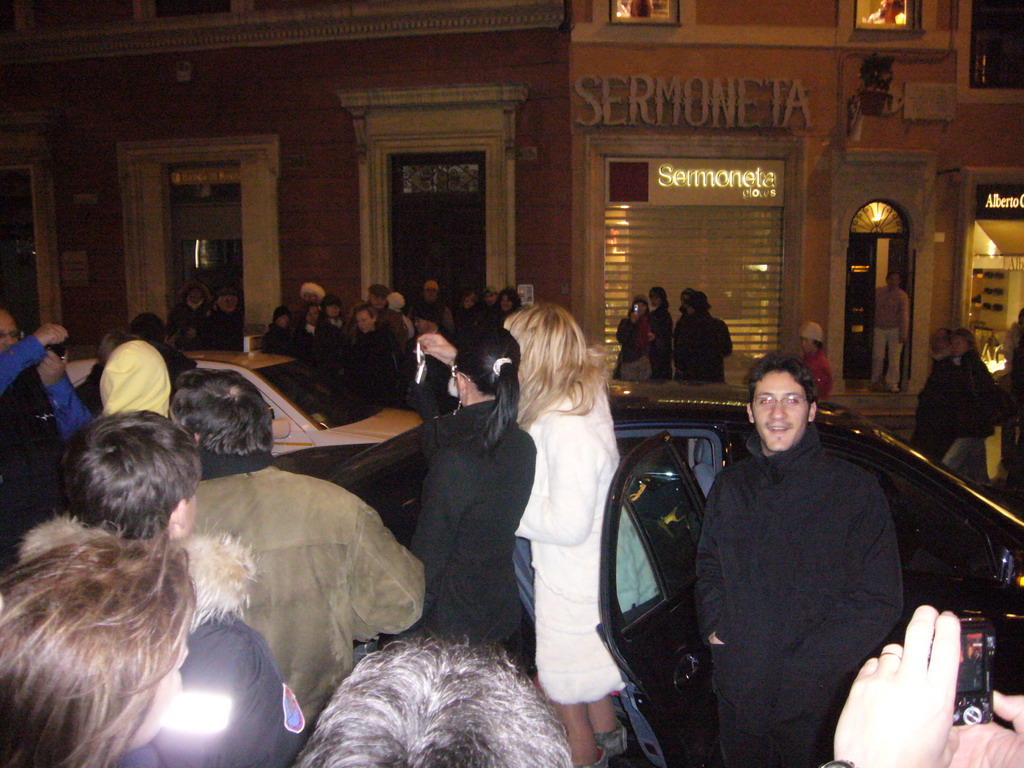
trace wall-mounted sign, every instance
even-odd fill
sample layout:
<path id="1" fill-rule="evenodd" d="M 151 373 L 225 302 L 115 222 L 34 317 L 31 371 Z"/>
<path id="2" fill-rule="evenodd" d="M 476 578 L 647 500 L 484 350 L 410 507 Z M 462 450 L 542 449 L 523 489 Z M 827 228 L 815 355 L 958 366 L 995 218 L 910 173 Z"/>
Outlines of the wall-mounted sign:
<path id="1" fill-rule="evenodd" d="M 648 203 L 654 205 L 674 205 L 783 206 L 784 161 L 775 160 L 750 160 L 694 158 L 664 158 L 640 160 L 610 160 L 608 164 L 608 203 Z"/>
<path id="2" fill-rule="evenodd" d="M 1024 184 L 979 184 L 976 189 L 976 209 L 975 218 L 983 219 L 1024 220 Z"/>
<path id="3" fill-rule="evenodd" d="M 737 128 L 741 129 L 811 127 L 809 93 L 800 79 L 774 78 L 708 78 L 654 77 L 645 75 L 605 76 L 584 75 L 576 79 L 574 90 L 577 96 L 575 123 L 584 126 L 650 126 L 673 127 L 683 125 L 722 129 Z"/>
<path id="4" fill-rule="evenodd" d="M 236 165 L 226 167 L 208 167 L 186 168 L 173 170 L 170 175 L 172 185 L 177 186 L 211 184 L 240 184 L 240 168 Z"/>

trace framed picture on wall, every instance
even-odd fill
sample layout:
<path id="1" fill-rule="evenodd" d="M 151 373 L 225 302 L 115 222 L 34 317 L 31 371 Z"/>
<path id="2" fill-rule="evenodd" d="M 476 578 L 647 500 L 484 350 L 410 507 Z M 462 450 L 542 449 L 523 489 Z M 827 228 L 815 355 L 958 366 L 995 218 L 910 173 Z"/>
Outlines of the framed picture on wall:
<path id="1" fill-rule="evenodd" d="M 610 0 L 610 22 L 620 24 L 678 24 L 679 16 L 679 0 Z"/>

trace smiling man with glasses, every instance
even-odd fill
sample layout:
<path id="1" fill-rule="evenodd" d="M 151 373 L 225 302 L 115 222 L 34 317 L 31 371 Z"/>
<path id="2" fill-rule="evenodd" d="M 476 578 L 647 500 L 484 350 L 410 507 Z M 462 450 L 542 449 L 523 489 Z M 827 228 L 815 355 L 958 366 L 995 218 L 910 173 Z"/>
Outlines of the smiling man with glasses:
<path id="1" fill-rule="evenodd" d="M 23 534 L 50 515 L 61 502 L 59 463 L 65 439 L 90 420 L 90 414 L 78 398 L 66 374 L 61 349 L 51 349 L 66 342 L 68 333 L 62 326 L 47 323 L 25 338 L 14 318 L 6 309 L 0 308 L 0 568 L 16 560 L 16 548 Z"/>
<path id="2" fill-rule="evenodd" d="M 833 704 L 847 677 L 889 632 L 900 614 L 902 599 L 900 567 L 894 528 L 885 498 L 876 480 L 856 467 L 824 453 L 813 421 L 817 412 L 817 394 L 812 373 L 799 358 L 770 354 L 759 360 L 751 372 L 747 413 L 755 427 L 746 444 L 752 456 L 721 471 L 708 497 L 698 552 L 698 606 L 702 635 L 712 650 L 720 726 L 720 741 L 726 768 L 804 768 L 830 758 L 834 719 Z"/>

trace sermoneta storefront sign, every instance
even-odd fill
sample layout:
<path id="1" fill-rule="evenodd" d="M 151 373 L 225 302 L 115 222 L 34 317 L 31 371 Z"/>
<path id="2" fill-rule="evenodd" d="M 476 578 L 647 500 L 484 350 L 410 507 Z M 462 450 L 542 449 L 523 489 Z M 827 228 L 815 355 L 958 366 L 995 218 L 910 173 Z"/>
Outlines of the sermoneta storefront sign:
<path id="1" fill-rule="evenodd" d="M 656 158 L 640 160 L 611 160 L 608 165 L 609 203 L 648 203 L 652 205 L 728 205 L 783 206 L 784 161 L 749 159 L 751 160 L 693 158 Z"/>

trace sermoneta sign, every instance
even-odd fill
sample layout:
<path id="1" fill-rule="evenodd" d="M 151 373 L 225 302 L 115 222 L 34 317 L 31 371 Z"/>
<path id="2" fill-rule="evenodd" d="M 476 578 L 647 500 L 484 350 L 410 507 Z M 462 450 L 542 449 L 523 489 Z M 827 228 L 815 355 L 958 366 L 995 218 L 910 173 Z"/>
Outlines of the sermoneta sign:
<path id="1" fill-rule="evenodd" d="M 652 77 L 647 75 L 613 76 L 584 75 L 576 79 L 574 90 L 581 102 L 576 109 L 576 124 L 584 126 L 651 126 L 674 127 L 684 124 L 693 127 L 739 129 L 811 127 L 809 93 L 799 78 L 751 78 L 745 77 L 711 78 Z"/>
<path id="2" fill-rule="evenodd" d="M 670 206 L 782 206 L 784 202 L 783 186 L 785 167 L 784 161 L 763 159 L 654 158 L 640 159 L 625 158 L 608 160 L 608 204 L 644 204 Z"/>

